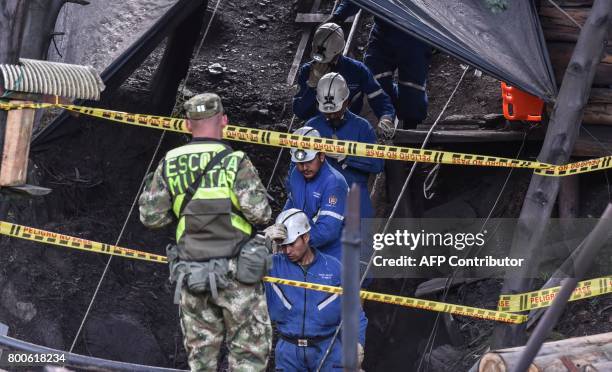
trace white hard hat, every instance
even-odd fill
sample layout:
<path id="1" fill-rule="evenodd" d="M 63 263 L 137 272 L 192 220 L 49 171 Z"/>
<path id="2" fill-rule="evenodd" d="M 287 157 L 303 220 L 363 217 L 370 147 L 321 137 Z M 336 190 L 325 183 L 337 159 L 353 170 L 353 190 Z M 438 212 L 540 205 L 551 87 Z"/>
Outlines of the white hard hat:
<path id="1" fill-rule="evenodd" d="M 319 106 L 319 111 L 323 113 L 334 113 L 340 111 L 344 103 L 348 98 L 350 94 L 346 81 L 339 73 L 332 72 L 322 76 L 317 85 L 316 96 Z"/>
<path id="2" fill-rule="evenodd" d="M 323 63 L 329 63 L 338 55 L 342 52 L 345 46 L 344 34 L 342 28 L 338 24 L 332 23 L 326 23 L 317 28 L 313 37 L 312 48 L 312 57 L 316 62 Z"/>
<path id="3" fill-rule="evenodd" d="M 307 150 L 303 149 L 291 148 L 290 152 L 291 154 L 291 160 L 296 163 L 307 162 L 313 160 L 316 156 L 319 151 L 315 150 Z M 315 129 L 311 127 L 306 126 L 296 130 L 293 134 L 296 135 L 314 137 L 321 138 L 320 133 Z"/>
<path id="4" fill-rule="evenodd" d="M 280 213 L 276 219 L 276 223 L 282 224 L 286 227 L 287 231 L 287 237 L 284 241 L 280 243 L 282 245 L 291 244 L 296 241 L 298 237 L 310 231 L 311 227 L 310 226 L 309 220 L 305 213 L 301 209 L 291 208 Z"/>

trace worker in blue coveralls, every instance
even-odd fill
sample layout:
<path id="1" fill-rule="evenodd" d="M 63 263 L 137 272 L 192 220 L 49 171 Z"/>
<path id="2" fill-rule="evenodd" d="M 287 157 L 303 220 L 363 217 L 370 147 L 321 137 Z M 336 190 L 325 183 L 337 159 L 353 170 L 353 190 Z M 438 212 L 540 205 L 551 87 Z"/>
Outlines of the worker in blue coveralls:
<path id="1" fill-rule="evenodd" d="M 272 321 L 276 323 L 279 334 L 279 340 L 276 345 L 275 354 L 275 371 L 316 371 L 326 351 L 341 320 L 341 301 L 338 294 L 332 294 L 295 287 L 266 283 L 266 294 L 269 313 Z M 316 249 L 311 246 L 313 230 L 305 213 L 295 208 L 290 208 L 279 214 L 275 224 L 266 229 L 266 237 L 280 244 L 279 252 L 273 256 L 273 264 L 269 276 L 333 286 L 341 286 L 341 264 L 337 259 Z M 320 371 L 342 371 L 342 340 L 337 338 Z M 358 351 L 358 360 L 359 366 L 363 360 L 367 318 L 361 309 Z"/>
<path id="2" fill-rule="evenodd" d="M 312 230 L 310 234 L 310 244 L 319 250 L 340 260 L 341 256 L 341 244 L 340 239 L 344 221 L 345 204 L 348 191 L 348 186 L 344 177 L 328 163 L 325 153 L 314 150 L 307 150 L 291 148 L 291 160 L 295 165 L 290 173 L 287 185 L 288 197 L 283 210 L 297 208 L 305 212 L 311 222 Z M 313 137 L 321 137 L 318 131 L 309 127 L 301 127 L 292 134 Z"/>
<path id="3" fill-rule="evenodd" d="M 392 124 L 396 114 L 391 100 L 375 79 L 371 71 L 361 62 L 341 55 L 345 45 L 343 30 L 339 25 L 332 23 L 326 23 L 317 28 L 313 37 L 312 48 L 313 61 L 304 64 L 300 69 L 298 79 L 298 85 L 299 89 L 293 99 L 293 110 L 295 115 L 306 121 L 317 114 L 316 95 L 317 83 L 322 76 L 330 72 L 338 72 L 346 79 L 350 92 L 349 96 L 350 110 L 358 115 L 361 111 L 364 95 L 368 98 L 368 102 L 379 121 L 379 125 L 388 126 Z"/>
<path id="4" fill-rule="evenodd" d="M 364 60 L 365 65 L 371 70 L 375 78 L 385 91 L 392 99 L 402 129 L 411 129 L 424 120 L 427 115 L 428 101 L 426 91 L 426 84 L 431 54 L 431 47 L 405 32 L 379 18 L 375 18 L 375 24 L 371 31 Z M 359 7 L 349 0 L 341 0 L 329 22 L 341 22 L 358 12 Z M 395 69 L 399 70 L 397 84 L 393 81 Z"/>
<path id="5" fill-rule="evenodd" d="M 339 73 L 328 73 L 318 81 L 316 97 L 318 104 L 319 114 L 309 120 L 305 125 L 317 130 L 322 137 L 376 144 L 377 140 L 375 131 L 367 120 L 355 114 L 348 110 L 349 99 L 349 91 L 346 80 Z M 360 187 L 360 218 L 374 218 L 374 213 L 368 189 L 369 175 L 382 172 L 384 167 L 384 161 L 380 159 L 327 153 L 326 157 L 329 163 L 343 175 L 350 187 L 355 183 Z"/>

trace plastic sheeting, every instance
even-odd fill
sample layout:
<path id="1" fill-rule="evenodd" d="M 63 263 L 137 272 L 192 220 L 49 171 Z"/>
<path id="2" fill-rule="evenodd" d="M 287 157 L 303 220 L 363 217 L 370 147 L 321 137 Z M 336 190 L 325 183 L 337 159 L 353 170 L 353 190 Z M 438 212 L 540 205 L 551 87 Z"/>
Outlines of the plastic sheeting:
<path id="1" fill-rule="evenodd" d="M 507 9 L 494 14 L 482 0 L 351 0 L 378 17 L 481 70 L 499 79 L 550 102 L 554 100 L 557 90 L 553 73 L 535 6 L 532 0 L 507 0 Z"/>

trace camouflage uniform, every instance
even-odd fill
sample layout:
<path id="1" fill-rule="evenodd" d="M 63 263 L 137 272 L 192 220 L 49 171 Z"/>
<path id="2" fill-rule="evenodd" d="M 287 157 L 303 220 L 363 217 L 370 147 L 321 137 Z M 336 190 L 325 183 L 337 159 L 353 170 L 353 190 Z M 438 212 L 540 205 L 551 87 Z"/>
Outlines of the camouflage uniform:
<path id="1" fill-rule="evenodd" d="M 219 353 L 224 337 L 229 351 L 229 366 L 232 371 L 265 371 L 272 344 L 272 331 L 262 284 L 248 285 L 243 284 L 234 279 L 236 268 L 236 259 L 232 257 L 229 261 L 229 288 L 219 289 L 218 297 L 213 298 L 211 294 L 193 294 L 184 286 L 182 287 L 180 304 L 181 324 L 190 367 L 193 371 L 216 371 Z M 268 202 L 265 188 L 259 178 L 257 170 L 245 154 L 239 165 L 233 187 L 242 213 L 250 224 L 266 224 L 271 216 L 271 209 Z M 160 228 L 169 224 L 175 219 L 172 209 L 172 197 L 163 175 L 165 165 L 163 160 L 155 171 L 149 175 L 139 200 L 140 208 L 140 218 L 143 224 L 150 228 Z M 210 101 L 210 96 L 198 95 L 185 104 L 189 116 L 189 103 L 195 100 L 201 105 Z M 196 115 L 202 116 L 200 112 L 193 111 L 191 119 Z M 213 98 L 217 100 L 220 107 L 220 99 L 215 94 Z M 219 113 L 222 108 L 214 107 Z"/>
<path id="2" fill-rule="evenodd" d="M 229 288 L 219 291 L 219 295 L 215 300 L 209 293 L 203 296 L 191 294 L 183 285 L 180 304 L 181 324 L 190 367 L 192 371 L 217 371 L 217 358 L 224 335 L 229 352 L 229 366 L 231 371 L 248 372 L 261 371 L 265 370 L 268 356 L 271 350 L 272 330 L 262 283 L 252 286 L 240 283 L 232 278 L 236 265 L 236 259 L 230 259 L 230 275 L 231 279 Z"/>

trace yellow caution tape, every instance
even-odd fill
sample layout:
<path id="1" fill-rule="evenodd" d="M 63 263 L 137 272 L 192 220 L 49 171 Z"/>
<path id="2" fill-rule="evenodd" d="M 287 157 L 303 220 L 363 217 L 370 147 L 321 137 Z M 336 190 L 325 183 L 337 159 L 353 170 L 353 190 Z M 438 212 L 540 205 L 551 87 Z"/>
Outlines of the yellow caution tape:
<path id="1" fill-rule="evenodd" d="M 0 221 L 0 234 L 33 241 L 75 249 L 159 263 L 167 263 L 167 257 L 146 252 L 138 251 L 74 237 L 21 225 Z M 360 291 L 360 297 L 364 299 L 403 306 L 453 314 L 517 324 L 526 321 L 526 316 L 504 312 L 419 299 L 365 291 Z M 296 281 L 266 276 L 262 279 L 267 282 L 280 284 L 337 294 L 342 294 L 342 288 L 313 283 Z"/>
<path id="2" fill-rule="evenodd" d="M 4 235 L 48 244 L 87 251 L 112 255 L 141 260 L 162 263 L 166 263 L 167 261 L 165 256 L 139 251 L 129 249 L 92 241 L 62 234 L 38 229 L 26 226 L 0 221 L 0 234 Z"/>
<path id="3" fill-rule="evenodd" d="M 360 298 L 380 302 L 398 305 L 406 307 L 422 309 L 438 312 L 443 312 L 458 315 L 515 324 L 519 324 L 526 321 L 527 317 L 524 315 L 459 305 L 451 304 L 423 299 L 413 298 L 360 290 Z M 267 282 L 287 285 L 335 294 L 342 294 L 342 287 L 337 287 L 271 277 L 264 277 L 263 280 Z"/>
<path id="4" fill-rule="evenodd" d="M 550 289 L 534 291 L 526 293 L 511 295 L 501 295 L 499 299 L 498 310 L 506 312 L 521 312 L 550 306 L 558 293 L 561 287 L 548 288 Z M 583 281 L 579 282 L 568 301 L 573 301 L 602 295 L 612 293 L 612 276 L 607 276 Z"/>
<path id="5" fill-rule="evenodd" d="M 313 149 L 331 153 L 394 160 L 459 165 L 533 169 L 536 174 L 547 176 L 565 176 L 612 168 L 612 156 L 598 158 L 562 165 L 553 165 L 536 161 L 531 161 L 491 156 L 411 148 L 407 147 L 372 144 L 323 138 L 304 137 L 280 132 L 229 125 L 225 129 L 223 135 L 225 139 L 250 143 L 289 148 Z M 81 106 L 43 103 L 31 104 L 10 104 L 0 103 L 0 109 L 8 110 L 15 109 L 36 109 L 58 107 L 74 112 L 121 123 L 184 133 L 189 133 L 184 119 L 122 112 Z"/>

